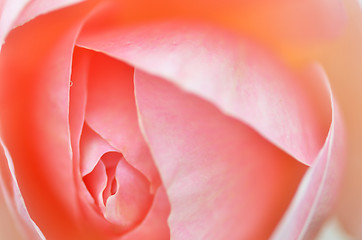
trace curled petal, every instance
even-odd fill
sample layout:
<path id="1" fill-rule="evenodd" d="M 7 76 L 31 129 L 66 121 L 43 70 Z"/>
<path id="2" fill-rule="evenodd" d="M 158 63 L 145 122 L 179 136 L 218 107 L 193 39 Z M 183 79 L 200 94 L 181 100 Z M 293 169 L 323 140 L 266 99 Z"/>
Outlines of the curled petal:
<path id="1" fill-rule="evenodd" d="M 133 77 L 134 72 L 132 67 L 122 62 L 99 53 L 94 53 L 89 68 L 88 91 L 88 98 L 85 119 L 89 126 L 103 138 L 107 140 L 113 147 L 123 154 L 126 160 L 133 166 L 142 172 L 151 181 L 154 191 L 160 184 L 160 180 L 151 155 L 138 126 L 137 112 L 134 98 Z"/>
<path id="2" fill-rule="evenodd" d="M 116 167 L 115 180 L 117 186 L 114 194 L 109 197 L 107 201 L 105 215 L 108 220 L 118 225 L 127 230 L 139 224 L 147 214 L 152 202 L 153 197 L 150 192 L 150 185 L 147 179 L 138 171 L 131 166 L 123 159 L 118 162 Z"/>
<path id="3" fill-rule="evenodd" d="M 238 120 L 225 116 L 213 105 L 197 97 L 182 91 L 169 82 L 136 70 L 135 80 L 136 97 L 143 128 L 170 200 L 171 210 L 169 221 L 172 239 L 267 239 L 271 233 L 286 209 L 305 171 L 306 167 L 267 141 L 249 127 Z"/>
<path id="4" fill-rule="evenodd" d="M 94 168 L 103 154 L 112 151 L 117 151 L 113 147 L 109 145 L 106 141 L 99 136 L 86 125 L 84 125 L 80 146 L 80 169 L 82 176 L 83 176 L 91 172 Z"/>
<path id="5" fill-rule="evenodd" d="M 71 5 L 84 1 L 85 0 L 54 0 L 50 1 L 44 0 L 2 0 L 0 3 L 0 50 L 6 36 L 12 29 L 25 23 L 40 15 Z"/>
<path id="6" fill-rule="evenodd" d="M 7 222 L 1 225 L 7 227 L 7 229 L 2 229 L 2 234 L 6 234 L 0 236 L 6 238 L 18 236 L 25 237 L 31 240 L 36 240 L 45 239 L 42 233 L 38 227 L 29 215 L 19 188 L 14 171 L 13 163 L 8 151 L 5 147 L 1 141 L 0 154 L 0 175 L 1 207 L 8 208 L 1 211 L 1 221 L 7 220 Z M 7 218 L 5 214 L 9 214 Z M 11 232 L 11 235 L 6 233 Z"/>
<path id="7" fill-rule="evenodd" d="M 121 240 L 137 240 L 141 239 L 156 240 L 169 240 L 170 238 L 169 228 L 167 222 L 170 210 L 170 206 L 169 201 L 164 188 L 160 187 L 156 192 L 152 206 L 148 214 L 145 218 L 143 222 L 132 231 L 124 236 Z"/>
<path id="8" fill-rule="evenodd" d="M 310 78 L 301 76 L 289 70 L 277 58 L 246 38 L 242 38 L 229 32 L 223 31 L 203 25 L 175 22 L 170 22 L 128 27 L 114 25 L 99 29 L 94 29 L 90 26 L 83 31 L 77 41 L 79 45 L 98 50 L 124 61 L 155 75 L 160 76 L 186 90 L 200 96 L 216 105 L 221 110 L 228 115 L 236 118 L 251 126 L 265 137 L 300 161 L 308 165 L 312 163 L 323 145 L 328 132 L 331 120 L 328 92 L 325 88 L 320 87 L 321 83 Z"/>
<path id="9" fill-rule="evenodd" d="M 314 239 L 317 233 L 324 221 L 335 205 L 339 191 L 342 170 L 344 167 L 344 160 L 346 156 L 345 135 L 345 131 L 339 110 L 332 95 L 328 80 L 323 70 L 317 64 L 310 69 L 309 74 L 314 74 L 314 81 L 319 81 L 323 83 L 325 89 L 329 91 L 330 97 L 330 101 L 332 108 L 332 120 L 328 136 L 314 163 L 307 171 L 302 181 L 295 198 L 275 232 L 272 239 L 295 239 L 297 236 L 300 239 Z"/>
<path id="10" fill-rule="evenodd" d="M 2 112 L 0 121 L 1 137 L 13 160 L 15 172 L 21 193 L 30 215 L 34 220 L 47 238 L 62 239 L 84 235 L 79 230 L 79 224 L 83 224 L 76 220 L 79 216 L 78 195 L 74 180 L 69 131 L 68 111 L 69 105 L 69 89 L 70 69 L 75 37 L 78 33 L 85 16 L 94 8 L 89 2 L 78 6 L 42 16 L 12 31 L 2 49 L 1 54 L 1 79 L 12 79 L 7 81 L 0 81 L 0 107 Z M 41 38 L 29 38 L 28 36 L 42 35 L 44 31 L 48 33 Z"/>

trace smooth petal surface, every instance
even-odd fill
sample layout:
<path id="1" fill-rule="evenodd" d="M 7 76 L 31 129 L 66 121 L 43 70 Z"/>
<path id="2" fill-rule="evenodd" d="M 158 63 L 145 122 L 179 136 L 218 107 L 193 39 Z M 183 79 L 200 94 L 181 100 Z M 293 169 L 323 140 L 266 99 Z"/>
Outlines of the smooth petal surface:
<path id="1" fill-rule="evenodd" d="M 79 213 L 76 188 L 74 183 L 68 120 L 70 65 L 74 44 L 74 39 L 78 32 L 83 19 L 90 10 L 93 5 L 85 4 L 41 17 L 13 31 L 9 37 L 1 52 L 1 79 L 11 79 L 11 81 L 1 81 L 1 132 L 3 141 L 13 159 L 15 172 L 20 189 L 29 213 L 43 232 L 46 238 L 59 239 L 69 239 L 79 236 L 77 217 Z M 48 33 L 41 38 L 29 38 L 29 36 L 40 36 L 44 31 Z"/>
<path id="2" fill-rule="evenodd" d="M 50 1 L 46 0 L 1 0 L 0 3 L 0 50 L 4 40 L 9 32 L 14 28 L 21 25 L 38 16 L 60 8 L 75 4 L 85 0 L 54 0 Z"/>
<path id="3" fill-rule="evenodd" d="M 123 230 L 128 230 L 138 225 L 147 214 L 152 203 L 153 197 L 150 191 L 150 184 L 145 176 L 133 167 L 122 158 L 117 164 L 115 172 L 115 181 L 117 186 L 114 194 L 109 197 L 107 201 L 105 215 L 108 220 L 115 224 L 120 226 Z"/>
<path id="4" fill-rule="evenodd" d="M 170 210 L 170 206 L 169 201 L 164 188 L 160 187 L 157 191 L 154 198 L 153 203 L 148 215 L 147 215 L 142 223 L 136 228 L 134 230 L 122 237 L 122 240 L 138 240 L 142 239 L 153 240 L 169 240 L 170 238 L 169 228 L 167 222 Z"/>
<path id="5" fill-rule="evenodd" d="M 21 194 L 16 178 L 14 174 L 13 163 L 11 158 L 7 150 L 1 141 L 0 154 L 0 176 L 1 206 L 3 208 L 5 208 L 1 210 L 1 217 L 2 225 L 8 229 L 1 229 L 0 236 L 7 239 L 10 238 L 14 238 L 18 239 L 26 237 L 30 240 L 37 240 L 44 239 L 43 235 L 37 226 L 30 217 Z"/>
<path id="6" fill-rule="evenodd" d="M 98 50 L 131 64 L 150 73 L 160 76 L 176 84 L 186 90 L 202 97 L 218 106 L 223 112 L 240 120 L 251 126 L 268 139 L 300 161 L 306 164 L 312 163 L 323 145 L 329 129 L 331 120 L 331 110 L 328 91 L 320 87 L 321 83 L 292 72 L 276 58 L 248 39 L 239 37 L 230 33 L 194 23 L 169 22 L 139 26 L 134 26 L 127 28 L 121 25 L 105 26 L 101 29 L 93 28 L 91 24 L 82 32 L 77 42 L 81 46 Z"/>
<path id="7" fill-rule="evenodd" d="M 98 206 L 102 206 L 101 210 L 102 209 L 104 210 L 103 192 L 107 185 L 107 178 L 106 169 L 102 161 L 99 161 L 97 165 L 94 168 L 91 174 L 87 175 L 83 178 L 89 192 L 93 197 L 95 201 L 95 202 Z"/>
<path id="8" fill-rule="evenodd" d="M 197 97 L 182 91 L 168 82 L 136 70 L 135 80 L 136 97 L 141 120 L 153 155 L 159 170 L 171 204 L 171 214 L 169 220 L 172 239 L 265 239 L 269 237 L 288 205 L 305 171 L 306 167 L 271 144 L 246 125 L 237 120 L 226 116 L 211 104 Z"/>
<path id="9" fill-rule="evenodd" d="M 133 89 L 133 68 L 121 62 L 99 53 L 94 53 L 89 70 L 88 89 L 88 98 L 86 112 L 86 120 L 90 127 L 111 144 L 116 149 L 123 154 L 126 160 L 133 166 L 142 172 L 149 180 L 152 183 L 154 191 L 160 184 L 160 180 L 152 158 L 148 148 L 139 129 Z"/>
<path id="10" fill-rule="evenodd" d="M 342 173 L 341 169 L 344 169 L 344 160 L 346 156 L 346 143 L 345 132 L 340 113 L 331 92 L 327 77 L 322 69 L 318 66 L 314 66 L 309 74 L 314 74 L 314 80 L 324 83 L 324 88 L 328 89 L 330 93 L 330 99 L 332 107 L 332 121 L 328 136 L 323 147 L 319 153 L 317 158 L 313 165 L 309 168 L 304 177 L 300 187 L 291 205 L 279 226 L 275 232 L 272 239 L 295 239 L 297 235 L 299 239 L 314 239 L 317 233 L 324 221 L 335 205 L 338 196 L 340 192 L 339 190 Z"/>
<path id="11" fill-rule="evenodd" d="M 84 125 L 80 146 L 80 151 L 81 155 L 80 160 L 80 169 L 82 176 L 83 176 L 91 172 L 97 164 L 103 154 L 108 153 L 106 152 L 117 151 L 107 142 L 103 139 L 96 133 L 86 125 Z"/>
<path id="12" fill-rule="evenodd" d="M 13 22 L 14 22 L 21 11 L 25 6 L 29 0 L 1 0 L 0 3 L 0 50 L 8 33 L 12 28 Z"/>
<path id="13" fill-rule="evenodd" d="M 235 30 L 240 33 L 254 36 L 268 44 L 276 42 L 289 45 L 301 44 L 302 43 L 306 44 L 323 39 L 329 39 L 341 33 L 346 21 L 346 17 L 344 9 L 343 2 L 339 0 L 306 0 L 302 1 L 286 0 L 228 0 L 224 1 L 190 0 L 180 1 L 158 0 L 151 1 L 145 0 L 137 0 L 133 1 L 113 1 L 115 5 L 97 24 L 101 29 L 103 24 L 107 25 L 117 23 L 122 24 L 159 21 L 160 20 L 180 19 L 214 23 Z"/>
<path id="14" fill-rule="evenodd" d="M 99 207 L 103 206 L 102 191 L 106 186 L 107 181 L 105 172 L 102 172 L 102 165 L 95 169 L 93 168 L 99 161 L 100 157 L 106 152 L 114 149 L 108 144 L 98 135 L 91 130 L 87 124 L 84 124 L 87 98 L 87 82 L 89 70 L 89 65 L 91 53 L 75 47 L 73 55 L 71 79 L 69 83 L 70 89 L 69 112 L 69 126 L 72 151 L 72 157 L 74 180 L 78 198 L 81 222 L 85 224 L 91 233 L 96 229 L 100 231 L 99 235 L 93 233 L 92 236 L 95 239 L 100 238 L 105 239 L 112 238 L 113 232 L 108 223 L 104 218 Z M 90 176 L 82 177 L 93 170 L 94 173 Z"/>

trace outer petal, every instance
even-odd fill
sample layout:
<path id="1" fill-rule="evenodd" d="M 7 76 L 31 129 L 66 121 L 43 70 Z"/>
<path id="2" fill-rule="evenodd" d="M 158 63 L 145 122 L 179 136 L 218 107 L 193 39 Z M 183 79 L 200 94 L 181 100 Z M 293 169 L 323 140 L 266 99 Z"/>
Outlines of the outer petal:
<path id="1" fill-rule="evenodd" d="M 54 0 L 50 1 L 46 0 L 1 0 L 0 3 L 0 49 L 9 31 L 18 26 L 23 24 L 28 21 L 42 14 L 67 6 L 84 1 L 85 0 Z"/>
<path id="2" fill-rule="evenodd" d="M 1 112 L 1 136 L 14 162 L 14 167 L 20 189 L 29 212 L 47 238 L 58 239 L 70 239 L 77 238 L 79 232 L 77 219 L 79 212 L 77 193 L 74 182 L 70 143 L 68 113 L 70 65 L 74 44 L 74 39 L 79 30 L 83 19 L 93 6 L 92 4 L 84 4 L 71 9 L 67 9 L 43 16 L 13 31 L 9 37 L 1 52 L 1 92 L 0 96 Z M 29 38 L 29 36 L 39 36 L 43 38 Z"/>
<path id="3" fill-rule="evenodd" d="M 4 42 L 5 38 L 10 30 L 12 29 L 13 22 L 14 22 L 21 11 L 25 6 L 29 0 L 1 0 L 0 3 L 0 49 Z"/>
<path id="4" fill-rule="evenodd" d="M 306 0 L 302 1 L 288 0 L 229 0 L 223 1 L 211 0 L 189 0 L 181 1 L 159 0 L 150 1 L 146 0 L 137 0 L 119 1 L 115 0 L 115 5 L 107 15 L 102 17 L 102 21 L 96 21 L 102 29 L 102 23 L 106 24 L 112 24 L 117 21 L 122 24 L 141 22 L 151 22 L 156 20 L 185 19 L 199 21 L 211 22 L 226 27 L 231 28 L 243 34 L 247 34 L 255 36 L 268 43 L 278 42 L 284 43 L 289 45 L 293 43 L 308 43 L 338 35 L 342 31 L 346 21 L 346 17 L 342 0 Z"/>
<path id="5" fill-rule="evenodd" d="M 164 78 L 175 83 L 182 88 L 203 97 L 217 106 L 225 113 L 238 119 L 250 125 L 264 136 L 302 162 L 307 164 L 311 164 L 324 143 L 330 124 L 330 107 L 328 93 L 321 83 L 310 78 L 299 76 L 291 72 L 276 58 L 246 38 L 241 38 L 230 33 L 193 23 L 187 23 L 171 22 L 129 27 L 119 26 L 110 26 L 100 29 L 89 26 L 83 31 L 78 40 L 78 44 L 104 52 L 132 64 L 139 68 Z"/>
<path id="6" fill-rule="evenodd" d="M 314 239 L 326 216 L 331 213 L 336 202 L 339 191 L 342 170 L 344 167 L 344 160 L 346 156 L 345 135 L 345 130 L 342 122 L 340 113 L 334 101 L 326 75 L 320 67 L 315 66 L 312 70 L 317 78 L 314 80 L 323 82 L 325 86 L 330 92 L 330 99 L 332 107 L 332 121 L 328 136 L 323 147 L 319 153 L 317 158 L 313 165 L 308 170 L 294 199 L 283 220 L 274 234 L 272 239 Z"/>
<path id="7" fill-rule="evenodd" d="M 5 239 L 12 238 L 20 239 L 20 236 L 24 238 L 25 237 L 31 240 L 45 239 L 43 235 L 37 226 L 30 217 L 25 205 L 24 201 L 21 195 L 14 171 L 13 167 L 13 163 L 11 158 L 7 150 L 1 141 L 0 154 L 0 176 L 1 206 L 3 208 L 5 208 L 1 210 L 1 221 L 5 221 L 0 225 L 6 229 L 1 228 L 1 233 L 0 237 Z"/>
<path id="8" fill-rule="evenodd" d="M 165 81 L 141 72 L 136 72 L 135 77 L 136 96 L 141 120 L 153 155 L 158 167 L 171 204 L 171 214 L 169 220 L 172 239 L 267 239 L 272 232 L 289 203 L 306 168 L 306 167 L 268 142 L 246 125 L 221 113 L 217 108 L 197 97 L 183 92 L 175 86 Z"/>

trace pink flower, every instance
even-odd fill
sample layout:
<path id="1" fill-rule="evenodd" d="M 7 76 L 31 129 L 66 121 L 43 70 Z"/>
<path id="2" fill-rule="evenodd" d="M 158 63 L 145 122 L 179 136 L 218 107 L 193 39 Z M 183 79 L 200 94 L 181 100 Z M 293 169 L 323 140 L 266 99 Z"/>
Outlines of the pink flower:
<path id="1" fill-rule="evenodd" d="M 13 1 L 0 1 L 0 40 L 5 40 L 0 53 L 0 88 L 1 186 L 10 208 L 27 239 L 162 239 L 312 239 L 331 212 L 336 201 L 344 158 L 344 132 L 340 114 L 324 71 L 318 63 L 294 62 L 277 48 L 278 44 L 293 47 L 338 36 L 344 25 L 344 8 L 338 0 L 320 1 L 313 0 L 297 1 L 214 1 L 79 1 Z"/>

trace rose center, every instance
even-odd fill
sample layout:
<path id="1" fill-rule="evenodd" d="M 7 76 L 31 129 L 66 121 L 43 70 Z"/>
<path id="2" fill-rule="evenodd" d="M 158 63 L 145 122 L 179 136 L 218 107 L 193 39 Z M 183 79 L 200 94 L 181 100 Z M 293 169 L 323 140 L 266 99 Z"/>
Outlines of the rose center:
<path id="1" fill-rule="evenodd" d="M 150 184 L 146 177 L 126 161 L 121 153 L 117 152 L 108 152 L 103 154 L 92 171 L 83 177 L 83 180 L 89 192 L 92 196 L 95 204 L 103 216 L 110 222 L 125 231 L 137 225 L 144 217 L 150 207 L 152 200 L 152 196 L 150 192 Z"/>

